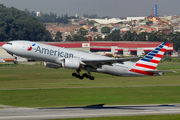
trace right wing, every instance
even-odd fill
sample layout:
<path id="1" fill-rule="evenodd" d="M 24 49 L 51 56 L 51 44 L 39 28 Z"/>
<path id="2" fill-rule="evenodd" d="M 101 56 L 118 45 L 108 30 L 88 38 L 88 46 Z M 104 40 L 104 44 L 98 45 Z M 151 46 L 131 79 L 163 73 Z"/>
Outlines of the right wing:
<path id="1" fill-rule="evenodd" d="M 81 61 L 82 63 L 81 64 L 93 66 L 95 65 L 99 65 L 100 63 L 100 65 L 109 64 L 117 63 L 121 63 L 126 61 L 137 60 L 140 58 L 138 57 L 130 57 L 128 58 L 115 58 L 101 59 L 82 59 Z"/>

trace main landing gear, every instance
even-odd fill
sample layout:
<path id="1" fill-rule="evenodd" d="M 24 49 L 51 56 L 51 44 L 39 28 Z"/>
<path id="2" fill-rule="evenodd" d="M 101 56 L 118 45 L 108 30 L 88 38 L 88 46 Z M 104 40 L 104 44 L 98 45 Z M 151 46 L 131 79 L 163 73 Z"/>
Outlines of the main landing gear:
<path id="1" fill-rule="evenodd" d="M 93 75 L 92 77 L 90 73 L 86 74 L 88 73 L 83 73 L 81 77 L 80 72 L 80 70 L 77 70 L 77 73 L 72 73 L 72 76 L 76 76 L 75 77 L 80 79 L 84 79 L 84 77 L 91 79 L 89 80 L 94 80 L 95 79 Z"/>

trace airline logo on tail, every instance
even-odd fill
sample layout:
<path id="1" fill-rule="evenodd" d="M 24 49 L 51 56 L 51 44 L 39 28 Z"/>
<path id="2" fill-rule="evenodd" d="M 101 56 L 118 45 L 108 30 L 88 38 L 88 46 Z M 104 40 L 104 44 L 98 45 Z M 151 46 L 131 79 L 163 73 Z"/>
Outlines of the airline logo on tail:
<path id="1" fill-rule="evenodd" d="M 135 65 L 136 66 L 129 71 L 139 73 L 141 74 L 148 75 L 152 76 L 154 73 L 152 72 L 148 72 L 145 70 L 155 70 L 157 66 L 164 54 L 169 45 L 169 43 L 165 43 L 165 42 L 163 43 L 153 50 L 146 55 L 145 56 L 145 57 L 139 60 Z"/>

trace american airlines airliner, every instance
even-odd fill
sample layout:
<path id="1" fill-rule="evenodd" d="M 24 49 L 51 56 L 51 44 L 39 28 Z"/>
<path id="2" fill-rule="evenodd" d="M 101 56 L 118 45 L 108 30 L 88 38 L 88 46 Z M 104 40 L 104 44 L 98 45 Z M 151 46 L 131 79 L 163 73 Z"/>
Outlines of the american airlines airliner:
<path id="1" fill-rule="evenodd" d="M 136 62 L 131 62 L 131 60 L 137 60 L 138 57 L 122 58 L 112 58 L 88 53 L 69 49 L 65 48 L 48 45 L 41 43 L 22 40 L 17 40 L 15 41 L 11 41 L 7 43 L 2 46 L 4 50 L 5 50 L 11 55 L 15 57 L 15 59 L 14 63 L 17 63 L 17 56 L 34 59 L 37 60 L 44 61 L 44 64 L 46 67 L 53 68 L 57 69 L 62 67 L 76 70 L 76 72 L 72 73 L 72 77 L 73 76 L 80 79 L 86 78 L 90 78 L 88 79 L 92 80 L 96 79 L 91 74 L 91 72 L 96 72 L 114 75 L 119 76 L 155 76 L 164 75 L 164 72 L 174 72 L 176 71 L 171 71 L 157 70 L 156 68 L 157 66 L 164 54 L 169 45 L 170 44 L 164 42 L 158 46 L 153 50 L 147 54 L 142 58 Z M 82 74 L 80 70 L 85 70 L 88 72 Z"/>

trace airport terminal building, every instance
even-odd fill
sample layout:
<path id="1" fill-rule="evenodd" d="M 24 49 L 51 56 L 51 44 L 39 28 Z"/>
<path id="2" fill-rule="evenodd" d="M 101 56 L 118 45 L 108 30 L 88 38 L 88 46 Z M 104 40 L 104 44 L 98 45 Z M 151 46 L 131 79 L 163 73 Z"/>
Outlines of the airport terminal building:
<path id="1" fill-rule="evenodd" d="M 91 53 L 104 55 L 108 54 L 117 55 L 131 56 L 132 55 L 136 56 L 140 56 L 149 52 L 155 48 L 163 42 L 45 42 L 43 43 L 47 44 L 60 47 L 73 49 Z M 12 60 L 13 58 L 14 57 L 10 55 L 1 47 L 0 48 L 0 62 L 4 62 L 4 60 Z M 165 53 L 165 55 L 169 55 L 170 56 L 172 55 L 174 50 L 173 47 L 173 43 L 170 43 L 169 47 L 168 48 Z M 18 61 L 27 61 L 27 59 L 25 58 L 18 57 Z M 0 46 L 6 43 L 7 42 L 0 42 Z"/>

